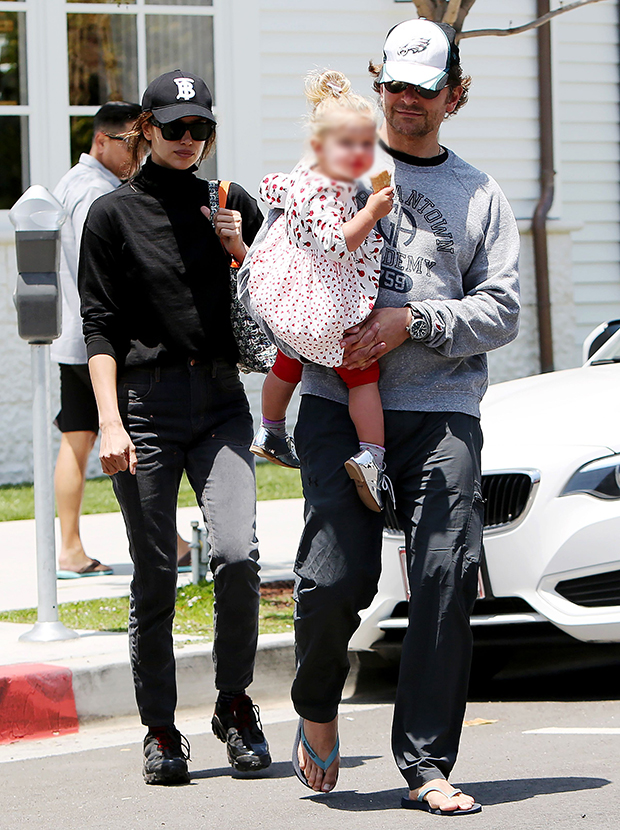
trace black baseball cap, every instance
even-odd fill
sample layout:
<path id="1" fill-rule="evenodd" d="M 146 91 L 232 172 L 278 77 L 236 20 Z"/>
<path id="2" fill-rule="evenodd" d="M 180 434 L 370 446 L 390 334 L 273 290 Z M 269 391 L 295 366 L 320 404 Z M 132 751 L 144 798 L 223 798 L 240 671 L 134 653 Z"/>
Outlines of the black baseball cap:
<path id="1" fill-rule="evenodd" d="M 142 112 L 151 111 L 157 120 L 164 124 L 188 116 L 199 116 L 210 120 L 215 123 L 216 119 L 212 111 L 212 95 L 204 80 L 191 73 L 177 69 L 161 75 L 151 82 L 144 93 L 142 100 Z"/>

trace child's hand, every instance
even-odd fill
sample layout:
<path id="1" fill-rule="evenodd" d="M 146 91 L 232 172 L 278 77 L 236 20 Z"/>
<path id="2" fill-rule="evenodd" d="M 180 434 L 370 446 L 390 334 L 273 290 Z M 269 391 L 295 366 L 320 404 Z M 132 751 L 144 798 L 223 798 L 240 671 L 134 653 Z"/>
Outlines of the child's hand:
<path id="1" fill-rule="evenodd" d="M 393 206 L 394 190 L 394 186 L 386 186 L 376 193 L 371 194 L 368 199 L 365 207 L 373 216 L 375 222 L 388 215 L 391 211 Z"/>

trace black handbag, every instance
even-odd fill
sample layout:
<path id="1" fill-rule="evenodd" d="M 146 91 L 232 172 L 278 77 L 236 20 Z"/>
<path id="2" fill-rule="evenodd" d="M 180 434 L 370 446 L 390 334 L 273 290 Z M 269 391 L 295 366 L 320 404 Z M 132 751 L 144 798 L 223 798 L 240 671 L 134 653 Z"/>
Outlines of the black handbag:
<path id="1" fill-rule="evenodd" d="M 239 352 L 238 368 L 245 373 L 255 372 L 267 374 L 274 364 L 278 350 L 267 337 L 261 328 L 252 318 L 238 299 L 237 276 L 239 268 L 238 264 L 233 261 L 230 268 L 231 314 L 231 321 L 233 332 Z M 226 206 L 230 182 L 209 181 L 209 206 L 211 213 L 211 221 L 213 225 L 216 214 L 220 207 Z"/>

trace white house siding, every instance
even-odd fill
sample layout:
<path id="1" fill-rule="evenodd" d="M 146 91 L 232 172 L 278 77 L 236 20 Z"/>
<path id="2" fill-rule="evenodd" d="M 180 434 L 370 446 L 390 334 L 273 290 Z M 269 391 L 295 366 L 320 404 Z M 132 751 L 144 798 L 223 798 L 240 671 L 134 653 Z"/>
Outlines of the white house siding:
<path id="1" fill-rule="evenodd" d="M 556 22 L 556 106 L 558 117 L 559 164 L 562 181 L 562 213 L 564 220 L 583 224 L 583 228 L 573 233 L 573 275 L 577 324 L 575 330 L 576 342 L 580 344 L 591 329 L 604 320 L 620 316 L 620 225 L 619 204 L 620 140 L 618 126 L 618 81 L 617 2 L 600 2 L 560 17 Z"/>

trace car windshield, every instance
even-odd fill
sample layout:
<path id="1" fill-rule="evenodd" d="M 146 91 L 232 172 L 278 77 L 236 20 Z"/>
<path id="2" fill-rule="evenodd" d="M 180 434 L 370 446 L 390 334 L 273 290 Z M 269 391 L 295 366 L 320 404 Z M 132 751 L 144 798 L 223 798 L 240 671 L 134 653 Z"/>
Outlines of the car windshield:
<path id="1" fill-rule="evenodd" d="M 603 363 L 613 363 L 620 362 L 620 330 L 614 334 L 595 355 L 591 365 L 599 365 Z"/>

